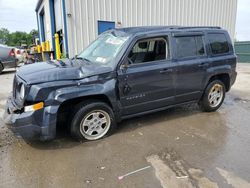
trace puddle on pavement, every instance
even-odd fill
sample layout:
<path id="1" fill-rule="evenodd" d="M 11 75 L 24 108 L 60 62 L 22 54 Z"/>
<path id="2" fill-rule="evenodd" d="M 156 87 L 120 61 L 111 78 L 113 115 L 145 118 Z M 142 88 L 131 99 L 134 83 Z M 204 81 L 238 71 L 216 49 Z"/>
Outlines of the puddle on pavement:
<path id="1" fill-rule="evenodd" d="M 192 167 L 185 161 L 173 150 L 164 149 L 164 152 L 146 157 L 146 160 L 153 166 L 155 175 L 160 182 L 163 188 L 184 188 L 182 187 L 189 188 L 217 188 L 222 187 L 245 188 L 250 188 L 250 183 L 247 181 L 224 169 L 217 167 L 215 168 L 219 173 L 221 177 L 220 178 L 224 180 L 218 183 L 208 178 L 204 172 L 200 169 L 194 168 Z"/>
<path id="2" fill-rule="evenodd" d="M 203 172 L 199 169 L 193 169 L 191 168 L 187 170 L 185 168 L 182 161 L 178 160 L 174 160 L 170 163 L 169 158 L 171 156 L 167 156 L 167 162 L 163 160 L 158 156 L 157 155 L 154 155 L 147 157 L 147 161 L 154 167 L 156 176 L 159 180 L 160 181 L 163 188 L 169 188 L 167 187 L 176 188 L 183 188 L 181 187 L 189 188 L 204 187 L 214 188 L 218 188 L 218 184 L 214 182 L 207 178 L 203 176 Z"/>
<path id="3" fill-rule="evenodd" d="M 201 113 L 196 105 L 187 106 L 175 108 L 141 117 L 128 120 L 123 122 L 119 127 L 117 132 L 112 136 L 99 141 L 79 143 L 73 140 L 67 135 L 62 135 L 53 141 L 45 143 L 37 142 L 26 142 L 21 139 L 8 147 L 4 147 L 4 151 L 0 155 L 0 186 L 9 187 L 33 187 L 37 186 L 52 187 L 56 186 L 67 187 L 73 184 L 77 187 L 83 187 L 88 184 L 94 187 L 99 187 L 104 184 L 110 187 L 118 187 L 117 176 L 131 169 L 135 169 L 139 166 L 145 166 L 147 156 L 155 156 L 147 159 L 152 165 L 161 166 L 164 164 L 164 169 L 158 169 L 159 172 L 154 168 L 158 175 L 148 172 L 145 177 L 139 175 L 127 178 L 122 183 L 128 187 L 133 187 L 133 182 L 140 182 L 137 187 L 145 187 L 146 184 L 156 187 L 157 183 L 163 184 L 159 178 L 166 178 L 174 183 L 179 182 L 190 187 L 203 185 L 214 187 L 221 185 L 226 188 L 232 181 L 232 176 L 230 181 L 225 178 L 216 168 L 223 169 L 223 165 L 229 168 L 228 172 L 232 171 L 236 174 L 235 177 L 240 177 L 247 182 L 249 171 L 241 171 L 246 166 L 250 166 L 249 160 L 245 156 L 249 156 L 250 151 L 242 148 L 242 145 L 246 145 L 249 138 L 249 127 L 246 123 L 249 119 L 249 111 L 239 106 L 224 104 L 218 112 L 210 113 Z M 171 179 L 160 174 L 162 171 L 170 174 Z M 106 166 L 105 170 L 98 169 L 98 166 Z M 240 153 L 245 155 L 239 159 L 237 156 Z M 174 148 L 174 150 L 166 150 L 166 148 Z M 244 116 L 235 115 L 238 113 Z"/>

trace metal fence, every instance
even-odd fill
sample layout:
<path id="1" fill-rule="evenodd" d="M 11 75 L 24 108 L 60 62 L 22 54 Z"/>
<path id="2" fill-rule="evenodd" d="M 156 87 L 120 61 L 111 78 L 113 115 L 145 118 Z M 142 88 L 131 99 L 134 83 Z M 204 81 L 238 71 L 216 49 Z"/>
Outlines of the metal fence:
<path id="1" fill-rule="evenodd" d="M 239 42 L 235 42 L 234 47 L 235 47 L 235 51 L 238 57 L 238 62 L 243 62 L 250 63 L 250 41 L 243 41 Z"/>

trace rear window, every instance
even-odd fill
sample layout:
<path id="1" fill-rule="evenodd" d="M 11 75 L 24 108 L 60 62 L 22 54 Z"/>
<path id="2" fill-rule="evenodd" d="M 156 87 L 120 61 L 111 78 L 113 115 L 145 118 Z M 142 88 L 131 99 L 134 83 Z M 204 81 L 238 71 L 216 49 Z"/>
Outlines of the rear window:
<path id="1" fill-rule="evenodd" d="M 216 33 L 212 34 L 208 34 L 208 37 L 210 44 L 212 52 L 212 54 L 216 54 L 214 55 L 220 54 L 224 54 L 229 52 L 229 45 L 227 39 L 225 35 L 221 33 L 216 34 Z"/>
<path id="2" fill-rule="evenodd" d="M 202 36 L 184 36 L 180 37 L 175 37 L 177 49 L 177 57 L 180 58 L 185 58 L 190 57 L 201 56 L 205 54 L 204 47 L 203 43 Z"/>

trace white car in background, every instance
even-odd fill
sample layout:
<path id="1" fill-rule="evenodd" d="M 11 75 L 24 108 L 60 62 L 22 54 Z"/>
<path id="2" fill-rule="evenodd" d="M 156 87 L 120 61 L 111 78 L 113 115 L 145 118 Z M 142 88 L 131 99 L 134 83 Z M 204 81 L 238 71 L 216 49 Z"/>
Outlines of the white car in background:
<path id="1" fill-rule="evenodd" d="M 24 60 L 23 54 L 25 51 L 25 49 L 17 48 L 19 47 L 14 47 L 15 55 L 18 61 L 19 62 L 23 62 Z"/>
<path id="2" fill-rule="evenodd" d="M 17 67 L 17 61 L 15 53 L 15 49 L 12 47 L 11 47 L 4 45 L 0 44 L 0 75 L 4 69 L 9 68 L 13 68 Z"/>

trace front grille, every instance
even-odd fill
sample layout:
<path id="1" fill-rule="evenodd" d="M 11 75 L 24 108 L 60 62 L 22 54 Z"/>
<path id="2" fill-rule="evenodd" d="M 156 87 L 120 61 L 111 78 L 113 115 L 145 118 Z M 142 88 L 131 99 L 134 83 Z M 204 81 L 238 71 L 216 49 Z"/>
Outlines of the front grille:
<path id="1" fill-rule="evenodd" d="M 16 107 L 20 109 L 24 108 L 23 107 L 24 99 L 23 101 L 20 97 L 20 93 L 21 85 L 24 84 L 22 80 L 22 79 L 15 75 L 14 79 L 13 80 L 13 89 L 12 93 L 13 97 L 13 103 L 15 103 Z"/>

